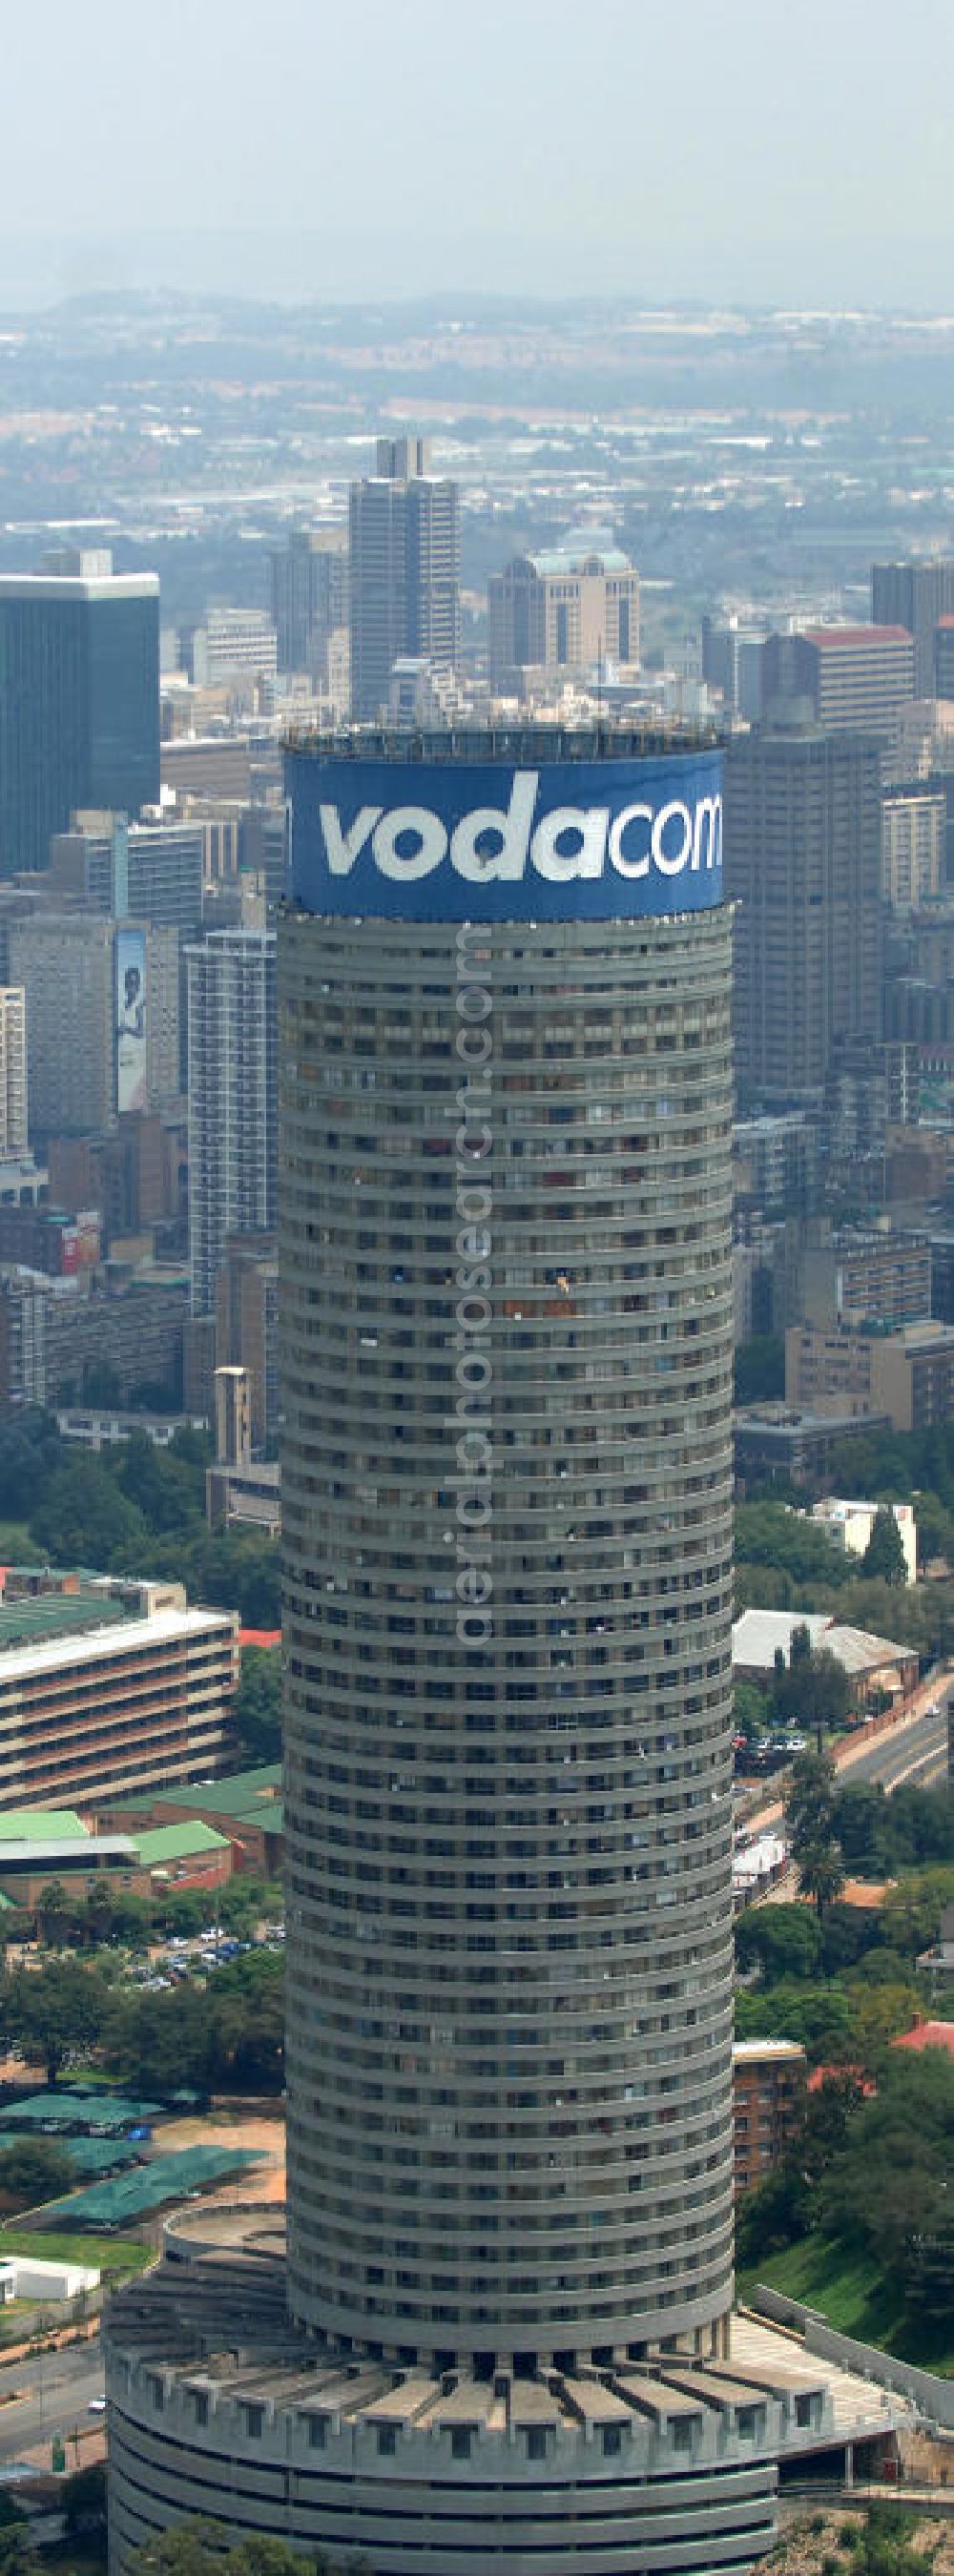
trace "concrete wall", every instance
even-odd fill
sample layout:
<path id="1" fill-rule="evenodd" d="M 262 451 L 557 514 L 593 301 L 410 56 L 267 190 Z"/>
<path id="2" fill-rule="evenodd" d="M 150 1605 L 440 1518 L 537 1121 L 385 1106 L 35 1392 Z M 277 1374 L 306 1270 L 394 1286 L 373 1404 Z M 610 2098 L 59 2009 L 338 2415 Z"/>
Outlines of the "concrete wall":
<path id="1" fill-rule="evenodd" d="M 872 2380 L 891 2391 L 909 2398 L 929 2420 L 948 2430 L 954 2430 L 954 2380 L 943 2378 L 831 2329 L 817 2312 L 781 2293 L 759 2283 L 752 2298 L 753 2307 L 776 2322 L 797 2328 L 804 2336 L 807 2351 Z"/>

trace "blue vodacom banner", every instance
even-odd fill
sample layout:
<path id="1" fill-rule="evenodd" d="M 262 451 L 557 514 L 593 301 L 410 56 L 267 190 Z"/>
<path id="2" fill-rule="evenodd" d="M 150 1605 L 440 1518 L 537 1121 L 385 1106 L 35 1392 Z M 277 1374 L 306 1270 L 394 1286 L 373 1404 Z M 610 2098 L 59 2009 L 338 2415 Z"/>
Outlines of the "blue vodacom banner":
<path id="1" fill-rule="evenodd" d="M 601 756 L 522 765 L 498 760 L 417 760 L 324 756 L 318 749 L 286 752 L 286 784 L 291 806 L 291 900 L 315 915 L 448 921 L 591 920 L 666 916 L 716 906 L 722 901 L 722 770 L 717 749 L 660 756 Z"/>

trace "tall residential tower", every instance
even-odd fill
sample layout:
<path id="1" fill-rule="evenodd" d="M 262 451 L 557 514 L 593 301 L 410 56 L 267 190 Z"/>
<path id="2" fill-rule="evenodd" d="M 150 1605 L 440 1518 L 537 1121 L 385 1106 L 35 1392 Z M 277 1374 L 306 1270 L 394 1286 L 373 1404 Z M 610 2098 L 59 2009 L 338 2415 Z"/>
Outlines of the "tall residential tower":
<path id="1" fill-rule="evenodd" d="M 730 917 L 722 902 L 719 756 L 694 744 L 564 733 L 342 737 L 291 756 L 293 901 L 279 928 L 285 1624 L 288 2246 L 267 2209 L 208 2254 L 210 2219 L 175 2227 L 175 2260 L 120 2303 L 109 2336 L 111 2521 L 118 2576 L 136 2540 L 190 2508 L 367 2556 L 377 2576 L 599 2576 L 746 2570 L 771 2542 L 776 2451 L 823 2428 L 825 2394 L 810 2366 L 756 2360 L 732 2322 Z"/>

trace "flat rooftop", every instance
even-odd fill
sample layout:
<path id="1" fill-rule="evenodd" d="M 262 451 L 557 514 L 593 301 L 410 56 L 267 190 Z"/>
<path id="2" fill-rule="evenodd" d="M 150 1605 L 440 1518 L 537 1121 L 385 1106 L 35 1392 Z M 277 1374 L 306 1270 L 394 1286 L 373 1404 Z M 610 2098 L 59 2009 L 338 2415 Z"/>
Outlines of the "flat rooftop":
<path id="1" fill-rule="evenodd" d="M 384 760 L 398 767 L 430 762 L 439 765 L 509 765 L 598 764 L 673 756 L 689 757 L 716 748 L 722 738 L 714 727 L 692 727 L 680 724 L 638 727 L 610 724 L 576 727 L 523 724 L 508 726 L 463 726 L 429 730 L 352 727 L 346 731 L 289 730 L 283 747 L 293 754 L 324 762 Z"/>

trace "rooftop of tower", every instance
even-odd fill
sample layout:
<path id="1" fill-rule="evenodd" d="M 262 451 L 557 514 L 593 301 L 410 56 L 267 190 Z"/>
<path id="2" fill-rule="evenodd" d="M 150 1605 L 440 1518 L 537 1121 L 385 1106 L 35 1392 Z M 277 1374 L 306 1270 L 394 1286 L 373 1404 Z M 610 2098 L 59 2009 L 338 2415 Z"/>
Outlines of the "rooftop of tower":
<path id="1" fill-rule="evenodd" d="M 337 730 L 291 729 L 285 737 L 284 749 L 322 762 L 384 760 L 400 765 L 463 764 L 536 766 L 557 763 L 585 764 L 696 755 L 717 749 L 723 738 L 717 726 L 691 726 L 681 723 L 637 727 L 609 722 L 583 726 L 538 725 L 452 726 L 422 730 L 353 725 Z"/>

